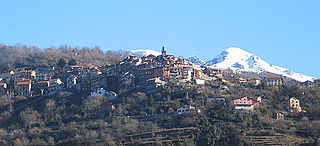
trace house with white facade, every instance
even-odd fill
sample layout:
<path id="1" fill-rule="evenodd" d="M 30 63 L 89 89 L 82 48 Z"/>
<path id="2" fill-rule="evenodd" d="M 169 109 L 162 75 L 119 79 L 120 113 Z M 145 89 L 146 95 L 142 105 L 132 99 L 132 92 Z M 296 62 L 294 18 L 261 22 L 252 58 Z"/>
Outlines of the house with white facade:
<path id="1" fill-rule="evenodd" d="M 200 109 L 196 109 L 195 107 L 188 105 L 184 105 L 184 106 L 179 108 L 178 110 L 177 108 L 177 114 L 181 115 L 182 114 L 198 113 L 202 112 L 201 111 Z"/>
<path id="2" fill-rule="evenodd" d="M 97 90 L 90 93 L 91 96 L 101 95 L 105 95 L 106 94 L 106 90 L 102 88 L 101 88 L 97 89 Z"/>

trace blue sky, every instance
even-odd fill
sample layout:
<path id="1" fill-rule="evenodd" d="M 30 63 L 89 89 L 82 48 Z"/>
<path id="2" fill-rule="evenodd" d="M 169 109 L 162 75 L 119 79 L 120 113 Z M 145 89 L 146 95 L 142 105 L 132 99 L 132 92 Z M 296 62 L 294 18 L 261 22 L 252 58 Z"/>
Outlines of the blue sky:
<path id="1" fill-rule="evenodd" d="M 163 0 L 159 1 L 143 0 L 116 0 L 112 1 L 104 0 L 92 0 L 88 1 L 74 0 L 11 0 L 0 2 L 1 7 L 0 12 L 0 43 L 9 45 L 22 44 L 44 48 L 53 46 L 58 47 L 66 44 L 71 46 L 88 47 L 100 46 L 104 50 L 130 50 L 144 48 L 159 50 L 162 46 L 166 46 L 169 53 L 181 56 L 197 56 L 206 61 L 213 58 L 228 47 L 239 47 L 261 57 L 269 63 L 284 67 L 311 76 L 320 77 L 319 57 L 320 49 L 318 44 L 320 40 L 320 0 L 314 0 L 225 0 L 221 1 L 209 0 L 198 1 L 176 0 Z"/>

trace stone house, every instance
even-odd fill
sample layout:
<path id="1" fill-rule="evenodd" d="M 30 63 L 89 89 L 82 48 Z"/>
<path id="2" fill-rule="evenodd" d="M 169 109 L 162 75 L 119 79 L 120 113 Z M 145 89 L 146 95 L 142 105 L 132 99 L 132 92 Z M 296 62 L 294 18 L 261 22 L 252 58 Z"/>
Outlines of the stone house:
<path id="1" fill-rule="evenodd" d="M 31 82 L 18 82 L 15 88 L 15 91 L 16 95 L 29 95 L 31 94 L 31 90 L 32 86 Z"/>
<path id="2" fill-rule="evenodd" d="M 182 114 L 198 113 L 202 112 L 201 111 L 200 109 L 196 109 L 195 107 L 188 105 L 184 105 L 184 106 L 179 108 L 178 110 L 177 108 L 177 114 L 181 115 Z"/>
<path id="3" fill-rule="evenodd" d="M 7 83 L 0 83 L 0 95 L 6 95 L 7 87 Z"/>
<path id="4" fill-rule="evenodd" d="M 77 76 L 71 75 L 68 77 L 67 78 L 67 82 L 66 86 L 68 89 L 75 88 L 77 84 Z"/>
<path id="5" fill-rule="evenodd" d="M 253 78 L 252 79 L 248 79 L 247 82 L 247 83 L 252 85 L 257 86 L 261 84 L 261 79 Z"/>

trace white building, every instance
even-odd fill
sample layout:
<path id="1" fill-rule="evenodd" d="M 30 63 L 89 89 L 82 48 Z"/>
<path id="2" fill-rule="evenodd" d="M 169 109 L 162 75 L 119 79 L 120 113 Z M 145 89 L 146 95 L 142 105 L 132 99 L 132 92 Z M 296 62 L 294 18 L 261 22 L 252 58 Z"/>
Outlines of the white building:
<path id="1" fill-rule="evenodd" d="M 196 79 L 195 82 L 196 80 L 196 84 L 203 85 L 205 84 L 205 80 L 201 79 Z"/>
<path id="2" fill-rule="evenodd" d="M 101 95 L 105 95 L 106 91 L 105 89 L 101 88 L 100 88 L 95 91 L 90 93 L 91 96 Z"/>
<path id="3" fill-rule="evenodd" d="M 187 105 L 184 105 L 184 106 L 178 109 L 177 110 L 177 114 L 182 114 L 195 113 L 199 113 L 202 111 L 200 109 L 196 109 L 195 107 Z"/>
<path id="4" fill-rule="evenodd" d="M 106 93 L 106 95 L 108 99 L 109 100 L 113 100 L 118 98 L 117 94 L 115 92 L 111 91 L 110 91 Z"/>

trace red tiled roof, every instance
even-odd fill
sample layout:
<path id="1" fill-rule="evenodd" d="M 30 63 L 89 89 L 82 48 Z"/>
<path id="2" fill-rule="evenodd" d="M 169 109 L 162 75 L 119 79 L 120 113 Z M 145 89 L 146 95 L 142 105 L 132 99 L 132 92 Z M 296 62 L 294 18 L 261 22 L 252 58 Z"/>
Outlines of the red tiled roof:
<path id="1" fill-rule="evenodd" d="M 248 81 L 258 80 L 262 80 L 261 79 L 253 78 L 252 79 L 248 79 Z"/>
<path id="2" fill-rule="evenodd" d="M 282 79 L 279 77 L 265 77 L 265 79 Z"/>
<path id="3" fill-rule="evenodd" d="M 320 79 L 314 79 L 314 81 L 320 81 Z"/>
<path id="4" fill-rule="evenodd" d="M 93 72 L 102 71 L 99 69 L 95 69 L 90 72 Z"/>
<path id="5" fill-rule="evenodd" d="M 181 68 L 171 67 L 168 69 L 183 69 Z"/>
<path id="6" fill-rule="evenodd" d="M 140 69 L 137 70 L 144 70 L 153 69 L 155 68 L 142 68 Z"/>
<path id="7" fill-rule="evenodd" d="M 244 102 L 241 103 L 235 103 L 233 104 L 236 105 L 252 105 L 256 103 L 257 101 L 249 97 L 242 97 L 242 98 L 238 98 L 233 100 L 233 102 L 238 101 L 236 100 L 240 100 L 240 101 L 241 102 L 241 101 L 243 99 L 247 99 L 242 101 L 245 101 L 246 101 L 246 103 L 242 103 Z M 251 100 L 253 101 L 250 103 L 247 102 L 250 101 Z"/>
<path id="8" fill-rule="evenodd" d="M 39 84 L 44 83 L 48 83 L 50 81 L 40 81 L 38 82 Z"/>
<path id="9" fill-rule="evenodd" d="M 155 69 L 167 69 L 167 67 L 158 67 Z"/>
<path id="10" fill-rule="evenodd" d="M 30 82 L 31 82 L 31 79 L 24 79 L 21 81 Z"/>
<path id="11" fill-rule="evenodd" d="M 29 82 L 18 82 L 17 85 L 28 85 L 32 83 Z"/>
<path id="12" fill-rule="evenodd" d="M 150 60 L 155 58 L 157 57 L 148 57 L 150 58 L 146 58 L 146 60 Z"/>

